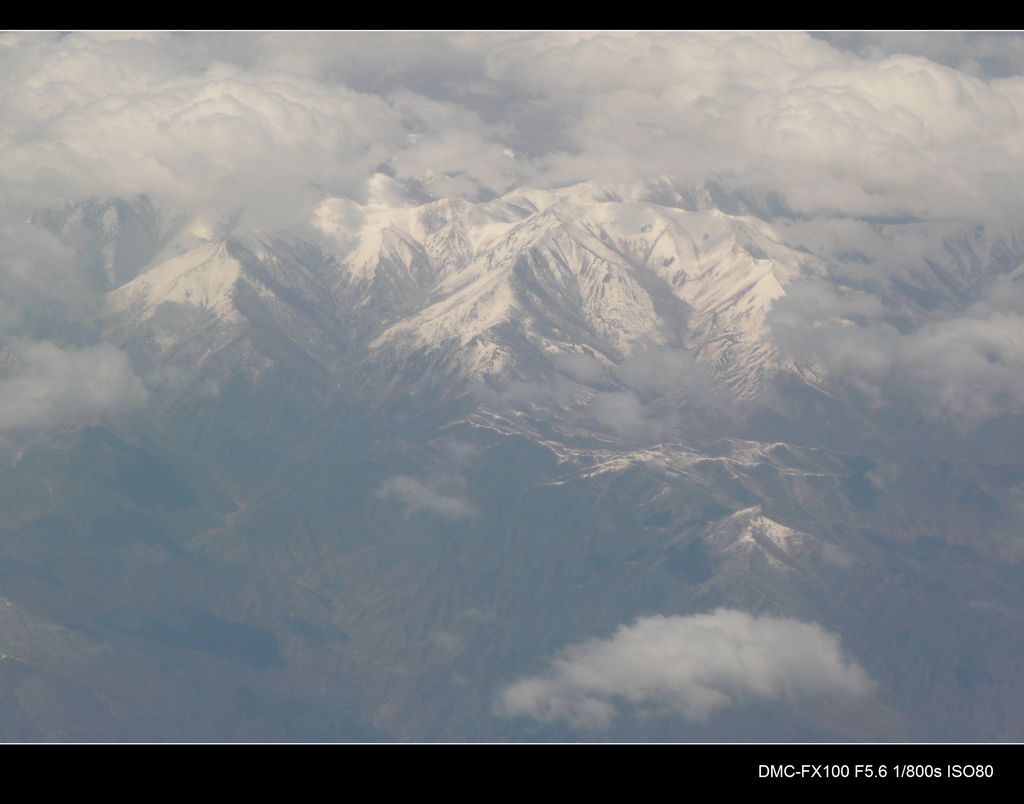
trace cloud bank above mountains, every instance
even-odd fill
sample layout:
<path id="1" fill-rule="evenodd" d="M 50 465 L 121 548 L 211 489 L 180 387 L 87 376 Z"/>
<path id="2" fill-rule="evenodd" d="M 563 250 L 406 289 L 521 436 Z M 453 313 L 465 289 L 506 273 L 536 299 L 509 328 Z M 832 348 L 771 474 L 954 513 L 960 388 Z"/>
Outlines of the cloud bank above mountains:
<path id="1" fill-rule="evenodd" d="M 9 198 L 34 205 L 83 196 L 150 193 L 217 216 L 244 206 L 243 226 L 309 223 L 314 205 L 327 196 L 360 196 L 368 175 L 378 166 L 437 195 L 499 193 L 519 185 L 552 186 L 577 181 L 616 182 L 659 177 L 718 181 L 773 208 L 809 216 L 984 218 L 1021 212 L 1024 77 L 965 70 L 930 59 L 937 47 L 881 47 L 792 33 L 271 34 L 5 34 L 0 41 L 4 160 L 1 177 Z M 1017 63 L 1018 38 L 979 39 L 979 65 L 1003 48 L 1002 73 Z M 956 41 L 961 53 L 975 40 Z"/>

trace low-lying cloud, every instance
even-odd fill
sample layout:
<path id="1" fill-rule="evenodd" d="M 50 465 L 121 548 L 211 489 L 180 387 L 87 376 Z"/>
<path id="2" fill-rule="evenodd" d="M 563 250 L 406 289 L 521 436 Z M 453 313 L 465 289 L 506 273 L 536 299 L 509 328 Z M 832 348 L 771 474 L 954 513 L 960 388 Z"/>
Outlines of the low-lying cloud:
<path id="1" fill-rule="evenodd" d="M 619 390 L 598 392 L 588 407 L 589 412 L 602 426 L 623 437 L 658 440 L 667 437 L 680 428 L 682 421 L 679 411 L 681 405 L 707 406 L 715 403 L 721 411 L 728 407 L 731 399 L 713 380 L 710 370 L 689 352 L 680 348 L 660 347 L 634 353 L 610 370 L 610 376 L 621 386 Z"/>
<path id="2" fill-rule="evenodd" d="M 996 280 L 981 298 L 961 311 L 939 314 L 909 332 L 900 331 L 886 316 L 886 310 L 876 298 L 862 294 L 839 295 L 823 287 L 795 293 L 776 306 L 771 318 L 777 338 L 800 360 L 818 363 L 834 376 L 854 385 L 878 404 L 897 398 L 912 400 L 926 416 L 968 426 L 1000 413 L 1024 413 L 1024 286 L 1004 276 Z"/>
<path id="3" fill-rule="evenodd" d="M 125 353 L 109 343 L 100 342 L 99 296 L 72 251 L 44 228 L 20 222 L 0 226 L 0 431 L 42 429 L 103 415 L 122 412 L 144 403 L 148 394 Z"/>
<path id="4" fill-rule="evenodd" d="M 541 383 L 518 380 L 506 382 L 501 389 L 479 388 L 478 395 L 485 401 L 492 403 L 539 405 L 553 404 L 563 408 L 578 403 L 578 411 L 600 429 L 623 438 L 642 440 L 658 440 L 670 437 L 683 426 L 684 420 L 679 411 L 685 406 L 715 406 L 719 413 L 727 413 L 733 400 L 728 391 L 714 380 L 710 370 L 690 352 L 682 348 L 654 347 L 631 354 L 616 364 L 602 362 L 587 353 L 564 353 L 551 358 L 556 373 Z"/>
<path id="5" fill-rule="evenodd" d="M 452 521 L 468 520 L 482 515 L 481 509 L 470 500 L 467 481 L 465 473 L 478 453 L 478 448 L 471 444 L 456 439 L 442 438 L 431 443 L 435 465 L 434 470 L 426 476 L 419 477 L 403 474 L 392 477 L 382 482 L 375 493 L 378 498 L 400 504 L 404 509 L 404 516 L 409 517 L 425 512 Z"/>
<path id="6" fill-rule="evenodd" d="M 447 519 L 456 520 L 470 519 L 480 514 L 479 509 L 470 502 L 436 487 L 429 483 L 411 476 L 401 475 L 386 480 L 378 489 L 377 496 L 385 500 L 392 500 L 404 506 L 406 514 L 410 516 L 420 512 L 429 512 Z"/>
<path id="7" fill-rule="evenodd" d="M 124 353 L 109 344 L 101 344 L 80 349 L 64 349 L 50 342 L 15 343 L 8 351 L 7 362 L 19 364 L 0 381 L 0 431 L 55 426 L 90 417 L 123 411 L 141 404 L 146 400 L 146 391 Z"/>
<path id="8" fill-rule="evenodd" d="M 845 656 L 837 636 L 818 625 L 783 617 L 755 616 L 740 611 L 721 608 L 709 613 L 687 616 L 649 616 L 618 628 L 612 636 L 567 647 L 542 674 L 518 680 L 501 692 L 495 711 L 504 717 L 524 717 L 547 723 L 560 721 L 580 730 L 606 730 L 623 709 L 661 714 L 676 713 L 691 721 L 706 722 L 715 711 L 753 701 L 789 701 L 826 696 L 865 697 L 874 685 L 860 665 Z"/>

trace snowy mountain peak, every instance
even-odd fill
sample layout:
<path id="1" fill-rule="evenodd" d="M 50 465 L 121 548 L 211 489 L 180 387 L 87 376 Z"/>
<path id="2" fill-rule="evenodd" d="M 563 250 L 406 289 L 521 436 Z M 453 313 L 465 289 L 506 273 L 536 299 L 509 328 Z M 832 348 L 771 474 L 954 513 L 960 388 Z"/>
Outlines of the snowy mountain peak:
<path id="1" fill-rule="evenodd" d="M 765 323 L 769 308 L 799 276 L 815 269 L 808 254 L 784 245 L 766 222 L 713 209 L 685 209 L 656 203 L 590 183 L 553 190 L 520 189 L 485 204 L 459 200 L 365 213 L 356 243 L 342 264 L 348 273 L 339 281 L 362 307 L 377 310 L 382 325 L 371 345 L 397 352 L 452 352 L 458 374 L 519 375 L 534 357 L 587 350 L 618 361 L 638 349 L 670 345 L 691 349 L 741 395 L 752 395 L 779 360 Z M 533 357 L 523 358 L 526 343 Z"/>
<path id="2" fill-rule="evenodd" d="M 110 293 L 108 299 L 112 313 L 130 313 L 143 318 L 152 317 L 161 304 L 170 303 L 190 305 L 211 311 L 220 318 L 238 318 L 233 302 L 235 287 L 241 272 L 241 263 L 230 253 L 226 240 L 217 240 L 154 266 L 136 278 Z"/>

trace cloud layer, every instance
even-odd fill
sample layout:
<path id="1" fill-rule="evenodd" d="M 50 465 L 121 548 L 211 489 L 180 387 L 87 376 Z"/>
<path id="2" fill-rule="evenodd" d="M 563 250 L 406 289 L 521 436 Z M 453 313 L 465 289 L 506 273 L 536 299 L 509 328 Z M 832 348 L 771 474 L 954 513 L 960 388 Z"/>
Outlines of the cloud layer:
<path id="1" fill-rule="evenodd" d="M 862 668 L 843 654 L 837 636 L 817 625 L 786 618 L 750 615 L 737 610 L 719 609 L 709 613 L 689 616 L 654 616 L 637 619 L 632 625 L 619 627 L 611 637 L 570 646 L 554 659 L 546 673 L 519 680 L 501 692 L 496 711 L 506 717 L 526 717 L 542 722 L 562 721 L 577 729 L 593 730 L 608 729 L 621 708 L 658 713 L 677 713 L 692 721 L 704 722 L 717 710 L 755 700 L 794 700 L 824 696 L 864 697 L 874 686 Z"/>
<path id="2" fill-rule="evenodd" d="M 151 193 L 219 211 L 244 204 L 249 225 L 307 219 L 322 196 L 358 194 L 369 173 L 382 164 L 399 179 L 417 182 L 436 194 L 499 192 L 517 185 L 628 181 L 663 176 L 703 180 L 713 176 L 751 197 L 782 199 L 783 206 L 804 215 L 985 217 L 1022 208 L 1024 81 L 1016 72 L 1021 44 L 1011 37 L 956 41 L 957 59 L 933 60 L 941 46 L 882 47 L 836 40 L 836 46 L 806 33 L 196 34 L 4 34 L 0 42 L 3 165 L 0 180 L 36 201 L 77 195 Z M 997 77 L 977 65 L 1000 63 Z"/>

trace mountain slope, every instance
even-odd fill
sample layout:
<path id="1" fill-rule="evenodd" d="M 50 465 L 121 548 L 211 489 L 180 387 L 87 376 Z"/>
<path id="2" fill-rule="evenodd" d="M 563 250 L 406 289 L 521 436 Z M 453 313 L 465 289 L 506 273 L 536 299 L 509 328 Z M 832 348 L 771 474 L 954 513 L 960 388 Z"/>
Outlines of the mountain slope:
<path id="1" fill-rule="evenodd" d="M 383 176 L 366 202 L 329 205 L 318 240 L 281 234 L 216 237 L 196 225 L 144 252 L 105 295 L 104 335 L 127 352 L 151 394 L 142 409 L 52 431 L 17 433 L 0 439 L 0 701 L 7 739 L 219 739 L 568 740 L 593 737 L 565 723 L 503 718 L 494 704 L 508 683 L 540 673 L 567 646 L 598 639 L 644 616 L 682 617 L 723 608 L 816 624 L 834 634 L 877 686 L 865 701 L 740 703 L 705 723 L 624 705 L 611 739 L 1020 739 L 1023 590 L 1019 533 L 1024 423 L 1010 415 L 961 431 L 940 426 L 912 406 L 873 406 L 824 366 L 808 366 L 778 328 L 778 312 L 794 304 L 812 334 L 816 323 L 858 331 L 877 319 L 908 333 L 968 306 L 995 281 L 1021 271 L 1013 238 L 982 232 L 923 259 L 890 265 L 796 238 L 794 224 L 726 203 L 712 188 L 575 186 L 556 190 L 520 189 L 490 201 L 412 199 Z M 849 310 L 822 293 L 877 295 L 878 305 Z M 876 238 L 896 238 L 885 223 Z"/>

